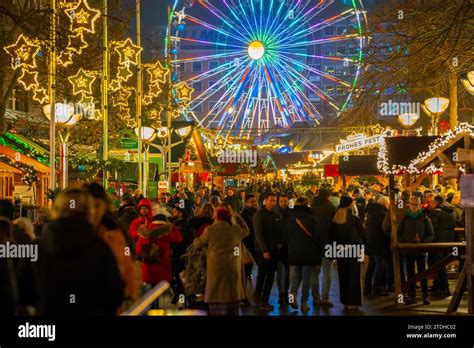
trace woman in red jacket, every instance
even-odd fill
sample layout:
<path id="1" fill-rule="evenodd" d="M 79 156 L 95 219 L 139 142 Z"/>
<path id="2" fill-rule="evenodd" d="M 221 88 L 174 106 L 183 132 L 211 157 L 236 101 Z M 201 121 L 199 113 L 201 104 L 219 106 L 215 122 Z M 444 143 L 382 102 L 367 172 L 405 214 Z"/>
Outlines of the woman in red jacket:
<path id="1" fill-rule="evenodd" d="M 152 222 L 152 203 L 147 199 L 141 199 L 138 204 L 137 209 L 140 216 L 132 221 L 128 232 L 131 238 L 136 242 L 138 237 L 138 230 L 141 225 L 145 225 L 146 226 Z"/>
<path id="2" fill-rule="evenodd" d="M 165 215 L 157 215 L 154 221 L 145 226 L 141 225 L 138 229 L 138 238 L 136 247 L 138 255 L 142 262 L 142 281 L 153 286 L 164 280 L 169 282 L 173 279 L 171 260 L 171 249 L 169 245 L 182 242 L 182 237 L 180 231 L 171 224 L 167 222 Z"/>

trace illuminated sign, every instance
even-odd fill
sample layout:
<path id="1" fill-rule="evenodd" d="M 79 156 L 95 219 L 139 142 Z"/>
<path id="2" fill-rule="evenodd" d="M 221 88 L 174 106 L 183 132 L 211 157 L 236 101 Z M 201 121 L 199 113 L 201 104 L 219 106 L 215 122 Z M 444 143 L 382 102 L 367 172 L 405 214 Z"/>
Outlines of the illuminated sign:
<path id="1" fill-rule="evenodd" d="M 358 135 L 348 137 L 347 140 L 341 140 L 341 144 L 336 145 L 336 153 L 342 153 L 351 151 L 367 147 L 380 146 L 381 141 L 384 135 L 382 134 L 371 136 L 370 137 L 364 134 L 356 134 Z"/>

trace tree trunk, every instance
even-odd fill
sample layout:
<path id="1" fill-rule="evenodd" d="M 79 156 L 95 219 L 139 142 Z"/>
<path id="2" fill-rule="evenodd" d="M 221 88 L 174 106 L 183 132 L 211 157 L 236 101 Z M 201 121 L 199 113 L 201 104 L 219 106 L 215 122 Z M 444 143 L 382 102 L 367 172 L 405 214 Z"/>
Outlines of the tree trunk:
<path id="1" fill-rule="evenodd" d="M 450 93 L 450 128 L 453 129 L 458 125 L 458 77 L 456 72 L 455 69 L 450 69 L 449 79 Z"/>

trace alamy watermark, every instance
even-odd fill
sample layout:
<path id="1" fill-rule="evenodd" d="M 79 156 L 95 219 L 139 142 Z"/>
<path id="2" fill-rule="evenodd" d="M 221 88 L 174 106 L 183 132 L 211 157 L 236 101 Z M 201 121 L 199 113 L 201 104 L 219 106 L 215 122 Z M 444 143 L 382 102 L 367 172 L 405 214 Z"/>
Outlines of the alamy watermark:
<path id="1" fill-rule="evenodd" d="M 234 150 L 226 148 L 218 155 L 217 159 L 218 163 L 224 164 L 231 163 L 240 163 L 249 164 L 250 167 L 256 167 L 257 165 L 258 154 L 257 150 Z"/>
<path id="2" fill-rule="evenodd" d="M 388 102 L 382 102 L 380 105 L 379 112 L 380 116 L 386 117 L 391 116 L 395 117 L 404 114 L 415 114 L 420 116 L 421 112 L 421 104 L 417 102 L 399 102 L 388 100 Z"/>
<path id="3" fill-rule="evenodd" d="M 5 244 L 0 244 L 0 258 L 22 258 L 29 259 L 33 262 L 36 262 L 38 258 L 38 244 L 19 244 L 11 243 L 7 241 Z"/>
<path id="4" fill-rule="evenodd" d="M 335 241 L 331 244 L 325 244 L 325 252 L 324 257 L 330 259 L 335 259 L 352 258 L 356 259 L 360 262 L 363 262 L 365 258 L 365 250 L 363 244 L 337 244 Z"/>

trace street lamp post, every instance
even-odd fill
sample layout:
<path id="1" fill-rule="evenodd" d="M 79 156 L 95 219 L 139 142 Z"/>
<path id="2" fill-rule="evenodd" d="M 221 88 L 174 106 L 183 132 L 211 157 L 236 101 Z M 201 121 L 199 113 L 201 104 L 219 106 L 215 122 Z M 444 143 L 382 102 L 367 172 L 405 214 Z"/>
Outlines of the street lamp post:
<path id="1" fill-rule="evenodd" d="M 421 106 L 424 112 L 431 117 L 432 121 L 432 127 L 433 135 L 438 135 L 438 125 L 441 114 L 448 108 L 450 102 L 448 98 L 440 97 L 436 97 L 434 98 L 430 98 L 424 101 L 424 102 Z"/>
<path id="2" fill-rule="evenodd" d="M 49 185 L 51 190 L 55 190 L 56 186 L 55 159 L 55 137 L 56 139 L 55 130 L 55 106 L 56 65 L 57 58 L 56 49 L 56 20 L 57 16 L 56 9 L 56 0 L 51 0 L 50 3 L 51 10 L 50 23 L 50 36 L 49 59 L 48 65 L 49 71 L 48 82 L 49 104 L 50 109 L 49 114 L 53 116 L 50 119 L 50 169 L 50 176 Z"/>
<path id="3" fill-rule="evenodd" d="M 397 118 L 398 122 L 405 128 L 404 133 L 407 133 L 407 130 L 411 127 L 418 121 L 419 117 L 420 116 L 416 113 L 402 113 L 404 114 L 400 114 Z"/>
<path id="4" fill-rule="evenodd" d="M 148 161 L 149 157 L 149 149 L 150 145 L 156 137 L 157 133 L 155 129 L 151 127 L 143 127 L 135 129 L 135 133 L 141 141 L 143 145 L 143 167 L 142 174 L 143 172 L 142 185 L 142 192 L 145 198 L 147 194 L 147 190 L 149 171 L 149 165 Z"/>
<path id="5" fill-rule="evenodd" d="M 62 173 L 61 188 L 64 189 L 68 186 L 68 148 L 67 143 L 69 138 L 70 132 L 70 127 L 74 126 L 81 118 L 83 115 L 74 113 L 74 106 L 68 104 L 56 103 L 54 108 L 50 104 L 43 106 L 43 110 L 47 118 L 56 125 L 57 124 L 61 126 L 65 129 L 65 134 L 60 132 L 59 136 L 60 142 L 61 171 Z M 53 110 L 53 114 L 51 114 L 51 110 Z"/>

